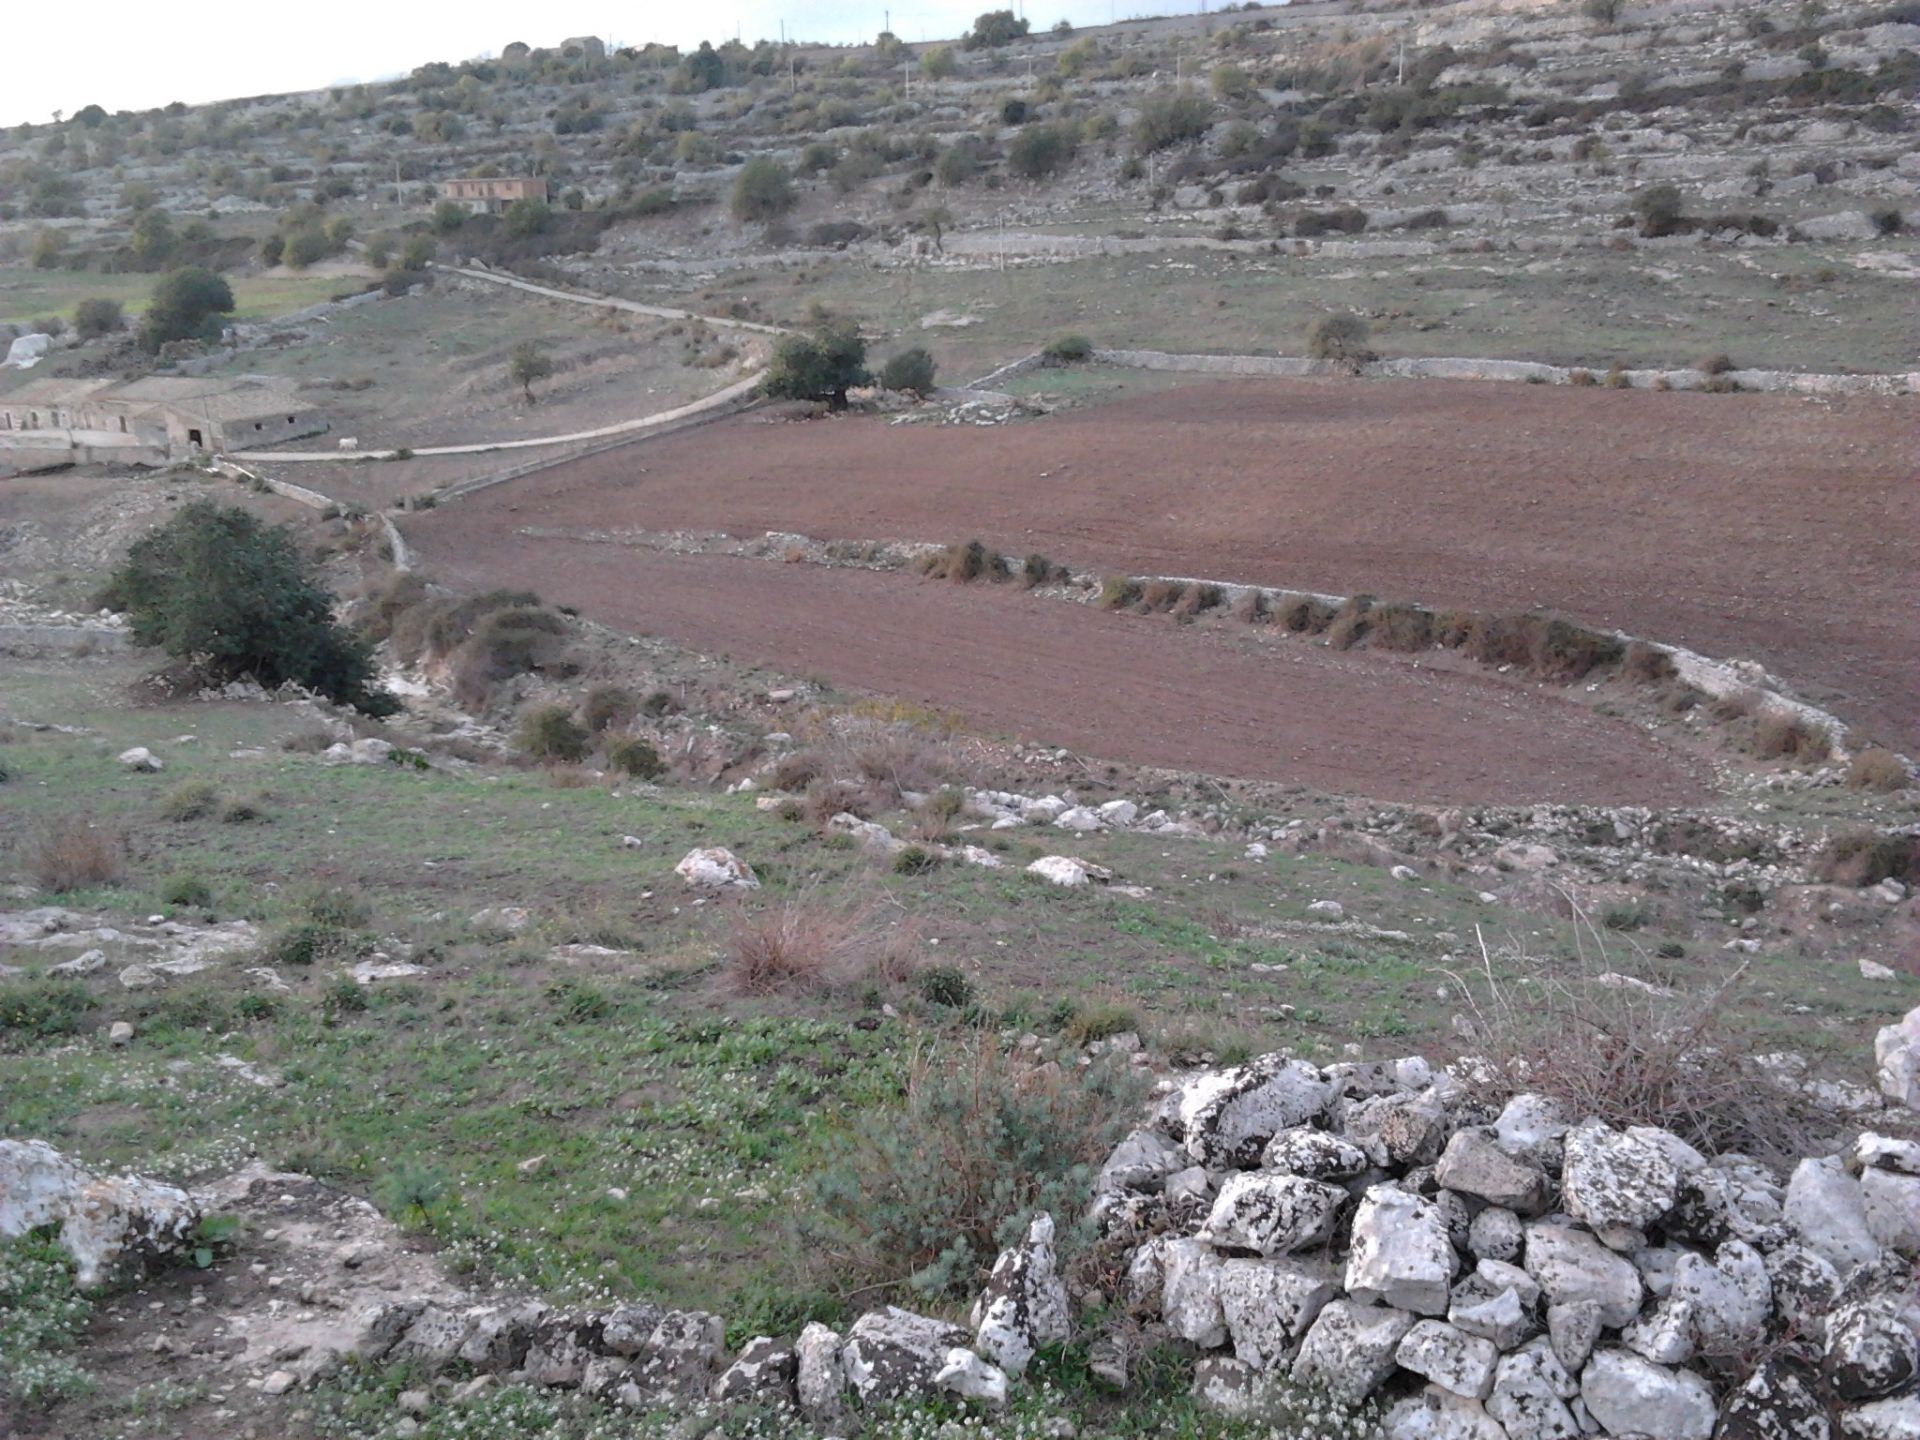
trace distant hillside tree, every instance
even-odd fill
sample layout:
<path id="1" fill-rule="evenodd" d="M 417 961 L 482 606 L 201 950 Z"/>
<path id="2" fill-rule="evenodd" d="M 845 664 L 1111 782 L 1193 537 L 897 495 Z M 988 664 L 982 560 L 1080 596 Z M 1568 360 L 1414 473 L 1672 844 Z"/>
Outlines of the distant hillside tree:
<path id="1" fill-rule="evenodd" d="M 914 347 L 888 358 L 881 370 L 878 382 L 887 390 L 909 393 L 922 398 L 932 393 L 935 387 L 936 362 L 928 351 L 921 347 Z"/>
<path id="2" fill-rule="evenodd" d="M 552 221 L 552 210 L 546 202 L 528 198 L 514 201 L 505 212 L 503 223 L 507 234 L 516 239 L 524 239 L 545 231 Z"/>
<path id="3" fill-rule="evenodd" d="M 124 324 L 123 310 L 119 300 L 101 297 L 91 297 L 80 302 L 76 308 L 74 326 L 76 332 L 83 340 L 96 338 L 120 330 Z"/>
<path id="4" fill-rule="evenodd" d="M 1077 134 L 1070 127 L 1058 124 L 1028 126 L 1017 135 L 1008 150 L 1007 166 L 1010 172 L 1023 179 L 1042 179 L 1055 173 L 1073 159 L 1077 144 Z"/>
<path id="5" fill-rule="evenodd" d="M 786 335 L 777 345 L 762 388 L 769 397 L 824 401 L 836 410 L 846 408 L 848 389 L 869 382 L 870 375 L 866 365 L 866 343 L 851 321 L 828 321 L 810 335 Z"/>
<path id="6" fill-rule="evenodd" d="M 163 345 L 176 340 L 219 338 L 221 316 L 232 312 L 236 303 L 226 279 L 202 267 L 187 267 L 172 272 L 157 283 L 142 322 L 139 343 L 150 353 L 157 353 Z"/>
<path id="7" fill-rule="evenodd" d="M 1164 91 L 1148 98 L 1143 104 L 1136 122 L 1134 136 L 1136 147 L 1143 153 L 1164 149 L 1176 144 L 1201 138 L 1213 122 L 1213 104 L 1206 98 L 1190 90 L 1181 89 Z"/>
<path id="8" fill-rule="evenodd" d="M 288 529 L 268 527 L 244 510 L 198 499 L 180 510 L 164 525 L 135 543 L 102 592 L 101 603 L 130 617 L 133 640 L 195 665 L 212 682 L 251 679 L 270 689 L 291 682 L 373 715 L 393 714 L 398 704 L 374 683 L 378 673 L 367 645 L 333 621 L 330 599 Z"/>
<path id="9" fill-rule="evenodd" d="M 1000 10 L 984 13 L 978 16 L 963 43 L 968 50 L 1002 47 L 1027 36 L 1030 30 L 1030 21 L 1016 16 L 1013 10 Z"/>
<path id="10" fill-rule="evenodd" d="M 766 222 L 776 219 L 792 208 L 795 198 L 790 177 L 784 165 L 769 157 L 757 156 L 747 162 L 738 175 L 732 194 L 731 206 L 734 217 L 743 222 Z"/>
<path id="11" fill-rule="evenodd" d="M 528 405 L 534 404 L 533 384 L 550 378 L 554 372 L 553 360 L 534 341 L 524 341 L 515 346 L 509 362 L 509 375 L 512 382 L 522 388 Z"/>

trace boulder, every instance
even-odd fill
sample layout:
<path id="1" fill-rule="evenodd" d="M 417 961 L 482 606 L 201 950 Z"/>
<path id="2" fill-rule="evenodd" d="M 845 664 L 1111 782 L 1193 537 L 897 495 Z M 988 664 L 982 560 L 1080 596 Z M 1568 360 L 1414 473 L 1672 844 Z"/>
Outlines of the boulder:
<path id="1" fill-rule="evenodd" d="M 1718 1414 L 1710 1385 L 1698 1375 L 1653 1364 L 1622 1349 L 1596 1351 L 1582 1373 L 1580 1397 L 1588 1412 L 1610 1434 L 1659 1436 L 1663 1440 L 1711 1440 Z"/>
<path id="2" fill-rule="evenodd" d="M 1633 1262 L 1605 1247 L 1591 1233 L 1548 1221 L 1537 1221 L 1527 1227 L 1524 1268 L 1541 1287 L 1550 1307 L 1563 1307 L 1587 1301 L 1597 1305 L 1601 1324 L 1611 1329 L 1630 1324 L 1639 1315 L 1645 1288 Z"/>
<path id="3" fill-rule="evenodd" d="M 1191 1162 L 1187 1152 L 1156 1129 L 1141 1129 L 1131 1133 L 1111 1152 L 1100 1173 L 1094 1189 L 1098 1195 L 1124 1190 L 1151 1191 L 1170 1175 L 1186 1167 Z"/>
<path id="4" fill-rule="evenodd" d="M 1275 1054 L 1232 1069 L 1208 1073 L 1190 1082 L 1179 1092 L 1175 1114 L 1186 1148 L 1195 1162 L 1213 1169 L 1249 1168 L 1259 1164 L 1266 1146 L 1279 1131 L 1301 1125 L 1318 1116 L 1332 1097 L 1332 1087 L 1316 1067 Z"/>
<path id="5" fill-rule="evenodd" d="M 1140 813 L 1138 805 L 1130 800 L 1122 798 L 1107 802 L 1097 807 L 1097 814 L 1102 821 L 1111 826 L 1122 828 L 1132 825 Z"/>
<path id="6" fill-rule="evenodd" d="M 1343 1125 L 1346 1138 L 1365 1152 L 1376 1166 L 1427 1166 L 1437 1160 L 1448 1137 L 1448 1117 L 1444 1106 L 1430 1090 L 1404 1094 L 1394 1094 L 1370 1098 L 1348 1108 Z"/>
<path id="7" fill-rule="evenodd" d="M 1764 1258 L 1771 1288 L 1773 1307 L 1780 1320 L 1799 1332 L 1817 1341 L 1824 1336 L 1826 1316 L 1842 1289 L 1842 1278 L 1833 1265 L 1817 1252 L 1796 1243 L 1789 1243 Z"/>
<path id="8" fill-rule="evenodd" d="M 1367 1190 L 1356 1212 L 1345 1273 L 1345 1287 L 1356 1304 L 1378 1303 L 1424 1315 L 1443 1315 L 1447 1311 L 1457 1260 L 1445 1217 L 1437 1204 L 1395 1186 L 1378 1184 Z"/>
<path id="9" fill-rule="evenodd" d="M 1054 1243 L 1055 1225 L 1051 1215 L 1043 1213 L 1031 1222 L 1023 1243 L 1002 1251 L 970 1315 L 979 1353 L 1012 1377 L 1022 1375 L 1031 1357 L 1043 1345 L 1065 1341 L 1072 1331 L 1066 1285 L 1059 1273 Z"/>
<path id="10" fill-rule="evenodd" d="M 1861 1171 L 1858 1180 L 1869 1233 L 1881 1246 L 1912 1257 L 1920 1254 L 1920 1175 L 1898 1173 L 1894 1170 L 1873 1168 Z"/>
<path id="11" fill-rule="evenodd" d="M 1068 888 L 1082 887 L 1095 882 L 1106 883 L 1111 880 L 1111 871 L 1073 857 L 1059 856 L 1047 856 L 1034 861 L 1026 867 L 1026 872 L 1056 885 Z"/>
<path id="12" fill-rule="evenodd" d="M 1789 1180 L 1784 1209 L 1785 1220 L 1803 1244 L 1829 1261 L 1843 1277 L 1856 1267 L 1873 1264 L 1881 1255 L 1880 1244 L 1875 1240 L 1860 1185 L 1837 1157 L 1802 1159 Z"/>
<path id="13" fill-rule="evenodd" d="M 1442 1321 L 1429 1319 L 1415 1323 L 1396 1347 L 1395 1360 L 1400 1367 L 1421 1376 L 1451 1393 L 1483 1401 L 1491 1392 L 1500 1352 L 1493 1342 Z"/>
<path id="14" fill-rule="evenodd" d="M 1525 1233 L 1519 1217 L 1503 1207 L 1490 1206 L 1475 1215 L 1469 1226 L 1468 1248 L 1475 1257 L 1511 1262 L 1521 1254 Z"/>
<path id="15" fill-rule="evenodd" d="M 1378 1433 L 1382 1440 L 1508 1440 L 1505 1432 L 1476 1399 L 1461 1396 L 1437 1385 L 1431 1385 L 1419 1393 L 1403 1398 L 1390 1407 L 1381 1419 Z"/>
<path id="16" fill-rule="evenodd" d="M 202 1212 L 187 1191 L 149 1179 L 130 1175 L 114 1178 L 95 1176 L 43 1141 L 0 1140 L 0 1236 L 13 1238 L 42 1227 L 58 1225 L 58 1241 L 74 1260 L 77 1285 L 87 1290 L 110 1280 L 124 1262 L 160 1259 L 179 1254 L 189 1246 Z"/>
<path id="17" fill-rule="evenodd" d="M 1920 1370 L 1920 1309 L 1904 1307 L 1891 1296 L 1876 1296 L 1837 1307 L 1828 1318 L 1822 1372 L 1833 1393 L 1845 1400 L 1866 1400 L 1888 1395 L 1909 1383 Z"/>
<path id="18" fill-rule="evenodd" d="M 1055 827 L 1078 833 L 1089 833 L 1103 828 L 1103 821 L 1097 812 L 1089 808 L 1076 806 L 1061 813 L 1052 822 Z"/>
<path id="19" fill-rule="evenodd" d="M 632 1379 L 646 1402 L 656 1405 L 686 1403 L 706 1398 L 711 1389 L 725 1349 L 725 1324 L 721 1316 L 699 1311 L 667 1311 L 651 1333 L 641 1356 L 632 1369 Z"/>
<path id="20" fill-rule="evenodd" d="M 1720 1429 L 1715 1440 L 1829 1440 L 1831 1429 L 1826 1406 L 1804 1377 L 1781 1358 L 1764 1359 L 1740 1388 L 1733 1392 L 1722 1406 Z"/>
<path id="21" fill-rule="evenodd" d="M 1009 1386 L 1008 1374 L 970 1350 L 956 1347 L 949 1350 L 942 1365 L 933 1377 L 933 1388 L 997 1409 L 1005 1404 Z"/>
<path id="22" fill-rule="evenodd" d="M 1720 1246 L 1711 1261 L 1693 1252 L 1684 1252 L 1674 1267 L 1671 1291 L 1672 1300 L 1690 1307 L 1695 1338 L 1706 1352 L 1724 1354 L 1739 1351 L 1763 1334 L 1772 1306 L 1772 1288 L 1762 1256 L 1744 1241 L 1734 1240 Z"/>
<path id="23" fill-rule="evenodd" d="M 1897 1023 L 1880 1029 L 1876 1035 L 1874 1048 L 1877 1080 L 1882 1093 L 1893 1103 L 1920 1110 L 1920 1006 L 1916 1006 Z"/>
<path id="24" fill-rule="evenodd" d="M 1840 1417 L 1840 1432 L 1844 1440 L 1920 1440 L 1920 1395 L 1908 1395 L 1902 1397 L 1872 1402 L 1845 1410 Z"/>
<path id="25" fill-rule="evenodd" d="M 951 1324 L 893 1306 L 863 1315 L 851 1325 L 840 1355 L 847 1380 L 864 1405 L 921 1394 L 931 1389 L 951 1350 L 964 1347 L 967 1333 Z"/>
<path id="26" fill-rule="evenodd" d="M 1291 1367 L 1290 1376 L 1294 1383 L 1319 1389 L 1343 1403 L 1356 1404 L 1378 1387 L 1396 1368 L 1395 1354 L 1400 1341 L 1413 1326 L 1414 1317 L 1405 1311 L 1335 1299 L 1324 1306 L 1308 1330 Z"/>
<path id="27" fill-rule="evenodd" d="M 1532 1217 L 1546 1210 L 1551 1188 L 1548 1176 L 1542 1169 L 1501 1149 L 1491 1131 L 1464 1129 L 1455 1132 L 1441 1155 L 1435 1171 L 1435 1181 L 1443 1187 L 1519 1214 Z"/>
<path id="28" fill-rule="evenodd" d="M 1223 1262 L 1204 1241 L 1190 1238 L 1172 1238 L 1159 1248 L 1163 1278 L 1161 1313 L 1165 1324 L 1175 1335 L 1202 1349 L 1215 1349 L 1227 1341 L 1227 1331 L 1219 1290 Z"/>
<path id="29" fill-rule="evenodd" d="M 1293 1175 L 1262 1172 L 1231 1174 L 1225 1181 L 1199 1236 L 1219 1249 L 1250 1250 L 1266 1257 L 1322 1244 L 1330 1237 L 1337 1219 L 1349 1196 L 1339 1187 Z"/>
<path id="30" fill-rule="evenodd" d="M 1485 1403 L 1487 1412 L 1501 1424 L 1509 1440 L 1575 1440 L 1582 1432 L 1566 1402 L 1578 1394 L 1578 1385 L 1546 1343 L 1537 1340 L 1528 1347 L 1502 1358 L 1496 1368 L 1492 1390 Z"/>
<path id="31" fill-rule="evenodd" d="M 1449 1324 L 1467 1334 L 1486 1339 L 1502 1351 L 1514 1349 L 1534 1328 L 1520 1293 L 1515 1287 L 1487 1280 L 1477 1273 L 1454 1288 L 1447 1316 Z M 1532 1288 L 1533 1282 L 1521 1272 L 1521 1278 Z"/>
<path id="32" fill-rule="evenodd" d="M 1278 1132 L 1269 1143 L 1262 1157 L 1263 1168 L 1317 1180 L 1338 1180 L 1350 1178 L 1363 1172 L 1369 1164 L 1366 1152 L 1328 1132 L 1307 1127 L 1294 1127 Z"/>
<path id="33" fill-rule="evenodd" d="M 145 747 L 134 747 L 120 753 L 116 758 L 116 762 L 124 768 L 135 773 L 158 773 L 164 769 L 164 763 Z"/>
<path id="34" fill-rule="evenodd" d="M 1219 1267 L 1216 1291 L 1236 1357 L 1258 1371 L 1272 1370 L 1281 1364 L 1329 1301 L 1340 1294 L 1336 1276 L 1328 1265 L 1304 1260 L 1229 1259 Z"/>
<path id="35" fill-rule="evenodd" d="M 689 852 L 675 867 L 675 872 L 689 885 L 698 889 L 759 889 L 759 880 L 749 865 L 724 847 L 700 847 Z"/>
<path id="36" fill-rule="evenodd" d="M 1639 1135 L 1618 1132 L 1598 1120 L 1587 1120 L 1566 1133 L 1561 1180 L 1566 1211 L 1599 1231 L 1614 1229 L 1644 1230 L 1671 1210 L 1678 1199 L 1680 1169 L 1669 1152 Z"/>
<path id="37" fill-rule="evenodd" d="M 1558 1169 L 1563 1138 L 1570 1127 L 1559 1104 L 1548 1097 L 1527 1093 L 1513 1097 L 1508 1101 L 1493 1124 L 1494 1137 L 1502 1149 L 1550 1168 Z"/>
<path id="38" fill-rule="evenodd" d="M 795 1342 L 795 1389 L 800 1413 L 806 1419 L 824 1430 L 836 1427 L 845 1419 L 847 1409 L 845 1396 L 849 1382 L 843 1362 L 843 1341 L 838 1333 L 818 1322 L 809 1322 Z"/>

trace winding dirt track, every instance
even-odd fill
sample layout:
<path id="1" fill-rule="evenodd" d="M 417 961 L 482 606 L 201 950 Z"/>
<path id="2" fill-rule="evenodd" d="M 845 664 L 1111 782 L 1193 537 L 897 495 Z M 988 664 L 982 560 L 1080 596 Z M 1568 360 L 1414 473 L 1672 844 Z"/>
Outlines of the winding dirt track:
<path id="1" fill-rule="evenodd" d="M 1726 656 L 1752 655 L 1869 730 L 1906 746 L 1920 741 L 1914 662 L 1920 651 L 1920 511 L 1915 508 L 1914 401 L 1697 395 L 1455 382 L 1255 381 L 1198 385 L 1008 428 L 893 426 L 869 418 L 784 426 L 748 416 L 550 470 L 407 521 L 428 571 L 471 584 L 521 582 L 606 622 L 954 709 L 999 728 L 1124 759 L 1392 797 L 1665 800 L 1690 787 L 1677 763 L 1635 732 L 1540 690 L 1392 659 L 1189 631 L 986 590 L 518 535 L 520 527 L 803 531 L 820 537 L 984 540 L 1082 565 L 1252 581 L 1482 608 L 1542 606 Z"/>

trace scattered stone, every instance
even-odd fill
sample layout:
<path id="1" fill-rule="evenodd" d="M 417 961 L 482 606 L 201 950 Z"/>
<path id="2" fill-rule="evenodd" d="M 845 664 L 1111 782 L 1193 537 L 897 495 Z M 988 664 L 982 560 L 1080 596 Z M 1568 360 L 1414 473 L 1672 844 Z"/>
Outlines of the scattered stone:
<path id="1" fill-rule="evenodd" d="M 1002 1252 L 970 1316 L 979 1352 L 999 1368 L 1002 1399 L 1007 1376 L 1021 1376 L 1034 1353 L 1044 1345 L 1066 1341 L 1072 1333 L 1069 1300 L 1064 1280 L 1059 1273 L 1054 1243 L 1055 1228 L 1052 1216 L 1043 1212 L 1030 1223 L 1024 1242 Z"/>
<path id="2" fill-rule="evenodd" d="M 688 885 L 698 889 L 759 889 L 759 881 L 750 866 L 724 847 L 701 847 L 691 851 L 675 866 L 675 871 Z"/>
<path id="3" fill-rule="evenodd" d="M 1076 858 L 1063 856 L 1047 856 L 1034 861 L 1026 867 L 1026 872 L 1060 886 L 1070 888 L 1082 887 L 1094 882 L 1107 883 L 1112 879 L 1112 871 Z"/>
<path id="4" fill-rule="evenodd" d="M 124 768 L 137 773 L 158 773 L 164 769 L 164 762 L 145 747 L 134 747 L 120 753 L 116 758 L 117 763 Z"/>
<path id="5" fill-rule="evenodd" d="M 1425 1316 L 1446 1314 L 1457 1260 L 1445 1216 L 1435 1203 L 1392 1185 L 1374 1185 L 1367 1190 L 1355 1214 L 1344 1286 L 1356 1303 L 1379 1303 Z"/>
<path id="6" fill-rule="evenodd" d="M 1625 1350 L 1598 1350 L 1582 1372 L 1580 1397 L 1592 1417 L 1610 1434 L 1620 1436 L 1647 1435 L 1669 1440 L 1710 1440 L 1716 1425 L 1717 1412 L 1711 1387 L 1703 1378 L 1690 1372 L 1655 1365 Z"/>

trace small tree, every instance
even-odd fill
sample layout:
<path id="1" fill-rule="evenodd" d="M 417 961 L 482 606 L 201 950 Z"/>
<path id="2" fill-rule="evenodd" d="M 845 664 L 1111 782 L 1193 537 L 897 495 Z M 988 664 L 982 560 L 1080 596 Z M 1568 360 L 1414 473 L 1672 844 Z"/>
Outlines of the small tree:
<path id="1" fill-rule="evenodd" d="M 1309 356 L 1314 359 L 1332 361 L 1351 368 L 1365 363 L 1375 357 L 1369 346 L 1369 328 L 1364 318 L 1349 312 L 1337 312 L 1318 317 L 1309 328 L 1307 342 Z"/>
<path id="2" fill-rule="evenodd" d="M 1020 178 L 1038 180 L 1052 175 L 1071 161 L 1077 147 L 1077 136 L 1069 127 L 1057 124 L 1032 125 L 1018 133 L 1009 149 L 1007 163 L 1009 171 Z"/>
<path id="3" fill-rule="evenodd" d="M 268 235 L 261 240 L 259 247 L 260 260 L 263 265 L 270 268 L 281 264 L 284 256 L 285 246 L 285 238 L 278 231 Z"/>
<path id="4" fill-rule="evenodd" d="M 920 68 L 922 75 L 929 79 L 939 80 L 951 77 L 957 70 L 957 58 L 950 46 L 938 46 L 923 53 L 920 59 Z"/>
<path id="5" fill-rule="evenodd" d="M 282 261 L 291 268 L 303 269 L 327 257 L 332 250 L 325 229 L 317 223 L 301 225 L 286 237 L 282 253 Z"/>
<path id="6" fill-rule="evenodd" d="M 1213 104 L 1198 93 L 1183 89 L 1165 91 L 1150 97 L 1143 104 L 1134 129 L 1135 145 L 1143 154 L 1202 137 L 1213 122 Z"/>
<path id="7" fill-rule="evenodd" d="M 201 267 L 186 267 L 170 273 L 156 285 L 143 319 L 139 343 L 150 353 L 157 353 L 163 345 L 175 340 L 218 338 L 221 315 L 231 313 L 236 305 L 229 285 L 221 276 Z"/>
<path id="8" fill-rule="evenodd" d="M 551 223 L 552 213 L 547 202 L 531 199 L 516 200 L 506 211 L 503 224 L 508 235 L 516 239 L 526 239 L 545 231 Z"/>
<path id="9" fill-rule="evenodd" d="M 1611 27 L 1616 24 L 1621 8 L 1622 0 L 1583 0 L 1582 11 L 1589 18 L 1604 26 Z"/>
<path id="10" fill-rule="evenodd" d="M 821 325 L 812 336 L 791 335 L 783 338 L 777 345 L 762 388 L 769 397 L 826 401 L 835 410 L 846 408 L 848 390 L 871 379 L 865 363 L 866 343 L 852 323 L 843 321 L 830 321 Z"/>
<path id="11" fill-rule="evenodd" d="M 177 245 L 177 240 L 167 211 L 156 208 L 141 211 L 131 228 L 130 245 L 136 262 L 142 269 L 153 270 L 160 268 L 173 255 Z"/>
<path id="12" fill-rule="evenodd" d="M 30 246 L 30 261 L 34 269 L 54 269 L 60 266 L 65 256 L 66 247 L 64 235 L 60 231 L 50 228 L 43 228 L 35 232 Z"/>
<path id="13" fill-rule="evenodd" d="M 408 271 L 424 270 L 432 261 L 437 251 L 436 243 L 427 235 L 416 235 L 409 238 L 402 248 L 400 259 L 401 268 Z"/>
<path id="14" fill-rule="evenodd" d="M 101 297 L 91 297 L 80 302 L 76 309 L 74 327 L 81 340 L 93 339 L 120 330 L 124 323 L 122 306 L 118 300 Z"/>
<path id="15" fill-rule="evenodd" d="M 1633 211 L 1641 218 L 1640 232 L 1645 237 L 1654 238 L 1673 234 L 1680 226 L 1683 216 L 1684 200 L 1677 187 L 1670 184 L 1658 184 L 1641 189 L 1632 196 Z"/>
<path id="16" fill-rule="evenodd" d="M 734 217 L 742 222 L 769 222 L 784 214 L 793 207 L 795 200 L 791 179 L 784 165 L 767 156 L 757 156 L 747 162 L 738 175 L 732 194 L 731 206 Z"/>
<path id="17" fill-rule="evenodd" d="M 1000 10 L 984 13 L 978 16 L 963 43 L 968 50 L 1002 47 L 1028 35 L 1031 23 L 1009 10 Z"/>
<path id="18" fill-rule="evenodd" d="M 886 390 L 910 393 L 923 399 L 935 389 L 936 362 L 924 347 L 914 347 L 888 358 L 880 371 L 879 382 Z"/>
<path id="19" fill-rule="evenodd" d="M 364 254 L 368 264 L 377 269 L 386 269 L 392 257 L 392 242 L 389 237 L 382 235 L 375 235 L 366 242 Z"/>
<path id="20" fill-rule="evenodd" d="M 528 405 L 534 404 L 533 385 L 551 377 L 554 372 L 553 360 L 534 341 L 522 341 L 514 348 L 509 363 L 510 380 L 522 388 Z"/>
<path id="21" fill-rule="evenodd" d="M 432 225 L 439 233 L 450 234 L 461 229 L 467 219 L 467 211 L 456 202 L 450 199 L 443 199 L 436 204 L 432 213 Z"/>
<path id="22" fill-rule="evenodd" d="M 267 527 L 244 510 L 198 499 L 181 509 L 165 524 L 134 544 L 100 596 L 102 603 L 129 616 L 134 641 L 196 664 L 215 682 L 251 678 L 270 689 L 292 682 L 371 714 L 390 714 L 399 707 L 392 697 L 375 686 L 377 671 L 367 645 L 333 622 L 330 599 L 288 529 Z"/>

